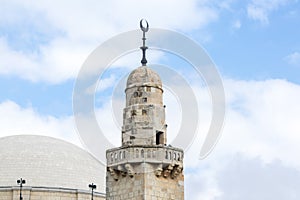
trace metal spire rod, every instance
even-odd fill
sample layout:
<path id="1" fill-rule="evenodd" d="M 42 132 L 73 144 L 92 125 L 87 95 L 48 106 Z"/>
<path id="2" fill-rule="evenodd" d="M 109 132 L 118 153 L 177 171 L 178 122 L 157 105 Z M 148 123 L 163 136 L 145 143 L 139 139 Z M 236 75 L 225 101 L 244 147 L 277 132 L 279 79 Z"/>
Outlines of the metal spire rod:
<path id="1" fill-rule="evenodd" d="M 147 62 L 146 57 L 146 51 L 148 48 L 149 47 L 145 46 L 145 39 L 146 41 L 145 33 L 149 30 L 149 26 L 148 22 L 144 19 L 143 18 L 140 22 L 140 27 L 143 32 L 143 39 L 142 37 L 143 42 L 143 46 L 139 48 L 142 50 L 143 56 L 141 62 L 143 66 L 146 66 Z"/>

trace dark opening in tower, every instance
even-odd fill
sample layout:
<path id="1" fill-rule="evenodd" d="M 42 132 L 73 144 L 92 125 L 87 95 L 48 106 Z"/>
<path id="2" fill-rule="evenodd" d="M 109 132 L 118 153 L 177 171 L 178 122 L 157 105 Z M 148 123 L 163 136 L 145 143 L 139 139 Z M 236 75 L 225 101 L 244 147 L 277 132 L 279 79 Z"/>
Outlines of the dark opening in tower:
<path id="1" fill-rule="evenodd" d="M 164 137 L 163 136 L 164 132 L 160 131 L 156 131 L 156 145 L 163 144 L 164 144 Z"/>

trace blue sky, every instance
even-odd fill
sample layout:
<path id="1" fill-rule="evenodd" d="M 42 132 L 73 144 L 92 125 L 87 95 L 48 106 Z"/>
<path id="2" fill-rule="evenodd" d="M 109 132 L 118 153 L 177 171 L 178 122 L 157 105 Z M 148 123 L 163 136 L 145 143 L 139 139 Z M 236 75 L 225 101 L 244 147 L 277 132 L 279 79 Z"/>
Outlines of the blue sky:
<path id="1" fill-rule="evenodd" d="M 213 42 L 204 45 L 219 67 L 223 74 L 240 79 L 254 79 L 259 80 L 271 78 L 280 78 L 289 80 L 299 84 L 299 68 L 289 63 L 287 57 L 292 54 L 299 51 L 299 41 L 296 36 L 299 35 L 299 13 L 297 13 L 299 6 L 296 2 L 292 2 L 285 5 L 281 6 L 269 14 L 268 22 L 263 22 L 247 18 L 246 10 L 241 7 L 242 5 L 236 4 L 234 11 L 223 11 L 220 18 L 223 18 L 207 28 L 212 34 Z"/>
<path id="2" fill-rule="evenodd" d="M 40 134 L 56 137 L 80 145 L 75 126 L 72 107 L 72 94 L 77 75 L 83 63 L 90 53 L 103 42 L 118 34 L 138 28 L 140 19 L 146 17 L 151 27 L 162 28 L 178 31 L 199 43 L 206 51 L 214 62 L 222 76 L 225 89 L 227 106 L 226 120 L 220 141 L 210 156 L 204 160 L 195 162 L 192 155 L 197 154 L 203 141 L 203 134 L 207 130 L 211 113 L 209 96 L 203 84 L 203 80 L 194 79 L 192 72 L 186 70 L 187 64 L 172 55 L 160 52 L 149 52 L 148 61 L 168 65 L 188 79 L 197 96 L 200 115 L 199 135 L 186 156 L 186 187 L 187 199 L 298 199 L 300 195 L 299 191 L 300 161 L 295 155 L 299 148 L 300 137 L 299 133 L 300 67 L 300 3 L 296 0 L 263 0 L 241 1 L 234 0 L 212 1 L 146 1 L 142 3 L 138 1 L 67 1 L 56 3 L 45 1 L 5 1 L 1 1 L 0 16 L 0 118 L 3 123 L 0 128 L 1 136 L 20 134 Z M 97 93 L 98 103 L 111 98 L 114 87 L 120 77 L 124 77 L 140 63 L 140 52 L 135 52 L 122 58 L 107 71 L 107 77 L 102 77 L 106 88 Z M 112 108 L 107 104 L 96 104 L 97 111 L 104 130 L 113 130 L 113 134 L 118 135 L 118 127 L 113 120 L 105 121 Z M 249 173 L 258 179 L 266 171 L 270 172 L 261 184 L 265 191 L 257 189 Z M 268 194 L 274 191 L 269 184 L 279 181 L 281 176 L 291 178 L 273 187 L 278 188 L 273 196 Z M 178 106 L 171 92 L 167 92 L 167 107 Z M 169 126 L 176 125 L 176 111 L 170 111 Z M 255 195 L 247 198 L 247 189 L 252 187 Z M 246 178 L 238 185 L 239 178 Z M 253 166 L 251 170 L 247 169 L 246 165 Z M 237 173 L 229 171 L 236 168 Z M 294 194 L 289 196 L 288 189 Z M 237 195 L 232 194 L 238 189 Z"/>

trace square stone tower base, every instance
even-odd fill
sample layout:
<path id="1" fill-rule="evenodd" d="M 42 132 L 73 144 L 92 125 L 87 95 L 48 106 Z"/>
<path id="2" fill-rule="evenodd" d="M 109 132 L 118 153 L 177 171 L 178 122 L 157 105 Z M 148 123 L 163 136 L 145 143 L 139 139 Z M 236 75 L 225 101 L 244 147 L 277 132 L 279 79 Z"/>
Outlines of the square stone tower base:
<path id="1" fill-rule="evenodd" d="M 181 173 L 174 177 L 174 172 L 172 171 L 171 166 L 167 166 L 160 172 L 157 171 L 157 166 L 160 165 L 145 163 L 141 163 L 143 164 L 132 165 L 133 174 L 124 173 L 124 172 L 115 170 L 112 172 L 111 170 L 107 172 L 107 182 L 106 200 L 154 200 L 184 200 L 184 177 L 182 173 Z"/>

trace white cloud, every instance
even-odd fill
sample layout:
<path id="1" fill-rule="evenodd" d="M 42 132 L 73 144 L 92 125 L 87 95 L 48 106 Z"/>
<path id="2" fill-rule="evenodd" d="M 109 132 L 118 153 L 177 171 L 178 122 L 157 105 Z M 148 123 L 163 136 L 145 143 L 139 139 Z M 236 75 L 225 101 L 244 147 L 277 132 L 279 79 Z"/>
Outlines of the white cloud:
<path id="1" fill-rule="evenodd" d="M 1 40 L 0 47 L 2 56 L 0 60 L 0 74 L 17 76 L 27 80 L 36 81 L 43 81 L 51 83 L 59 83 L 71 78 L 74 78 L 82 64 L 92 50 L 99 44 L 112 36 L 122 32 L 138 28 L 138 23 L 141 18 L 146 18 L 149 22 L 151 26 L 188 31 L 200 28 L 217 19 L 219 14 L 214 9 L 204 3 L 193 1 L 184 2 L 180 1 L 147 1 L 142 3 L 136 0 L 124 1 L 66 1 L 57 3 L 48 1 L 22 1 L 17 0 L 1 2 L 5 5 L 0 8 L 1 17 L 0 22 L 0 28 L 4 27 L 9 32 L 12 27 L 14 32 L 18 35 L 30 35 L 24 39 L 16 42 L 25 44 L 26 51 L 16 45 L 12 45 L 13 41 L 9 38 L 3 37 Z M 33 43 L 35 47 L 26 46 L 26 42 Z"/>
<path id="2" fill-rule="evenodd" d="M 295 158 L 293 152 L 294 148 L 298 149 L 298 144 L 300 141 L 300 135 L 298 134 L 300 127 L 298 122 L 300 119 L 300 109 L 297 105 L 300 100 L 300 86 L 283 80 L 269 80 L 265 81 L 254 81 L 250 82 L 244 81 L 227 81 L 226 83 L 228 102 L 228 107 L 227 120 L 224 129 L 224 137 L 220 140 L 224 140 L 225 148 L 229 151 L 235 152 L 239 151 L 253 157 L 260 156 L 266 163 L 276 159 L 282 160 L 286 164 L 300 167 L 300 160 Z"/>
<path id="3" fill-rule="evenodd" d="M 113 85 L 113 84 L 116 80 L 116 77 L 113 75 L 110 76 L 110 77 L 103 79 L 101 79 L 97 87 L 97 90 L 98 92 L 103 91 Z"/>
<path id="4" fill-rule="evenodd" d="M 193 200 L 203 199 L 208 200 L 212 200 L 216 199 L 220 200 L 245 199 L 249 200 L 256 199 L 260 200 L 269 199 L 274 199 L 278 200 L 285 199 L 290 200 L 298 198 L 300 194 L 298 189 L 300 173 L 300 170 L 286 165 L 279 160 L 275 160 L 270 163 L 264 163 L 259 157 L 251 158 L 243 154 L 228 155 L 221 158 L 213 155 L 209 158 L 198 163 L 197 167 L 185 171 L 185 185 L 186 199 Z"/>
<path id="5" fill-rule="evenodd" d="M 209 95 L 204 87 L 194 86 L 200 106 L 199 115 L 200 119 L 199 134 L 195 139 L 194 143 L 186 155 L 185 162 L 187 199 L 232 199 L 232 193 L 238 190 L 240 199 L 246 199 L 246 194 L 242 189 L 255 187 L 256 182 L 245 182 L 238 186 L 239 177 L 248 178 L 255 177 L 265 179 L 261 185 L 267 193 L 275 191 L 270 186 L 277 182 L 276 191 L 277 197 L 286 192 L 279 190 L 290 184 L 297 183 L 298 173 L 300 169 L 300 160 L 294 153 L 300 151 L 299 118 L 300 86 L 283 80 L 249 81 L 225 80 L 225 86 L 227 98 L 227 109 L 226 122 L 221 139 L 212 153 L 208 158 L 202 161 L 197 161 L 203 139 L 208 128 L 211 115 Z M 20 1 L 1 2 L 6 6 L 0 6 L 0 27 L 13 26 L 21 36 L 25 31 L 21 25 L 25 19 L 34 24 L 33 36 L 35 31 L 52 35 L 45 43 L 36 42 L 34 49 L 25 51 L 12 45 L 10 39 L 4 37 L 0 38 L 0 74 L 10 76 L 17 76 L 27 80 L 36 81 L 45 81 L 51 83 L 58 83 L 75 77 L 84 60 L 97 44 L 120 32 L 138 28 L 138 20 L 146 17 L 151 26 L 188 31 L 200 28 L 217 19 L 218 15 L 217 11 L 210 7 L 208 1 L 201 3 L 194 1 L 149 1 L 145 2 L 135 1 L 122 1 L 58 2 Z M 0 102 L 1 136 L 20 134 L 38 134 L 51 136 L 67 140 L 79 145 L 79 140 L 74 130 L 73 118 L 46 116 L 40 114 L 30 107 L 24 108 L 11 101 Z M 247 7 L 248 17 L 264 24 L 268 24 L 270 14 L 289 1 L 283 0 L 253 0 Z M 97 113 L 99 123 L 106 134 L 113 134 L 114 137 L 108 137 L 114 144 L 119 143 L 121 135 L 111 110 L 111 105 L 108 101 Z M 167 109 L 176 107 L 167 113 L 168 127 L 170 137 L 177 131 L 180 118 L 176 113 L 180 113 L 180 109 L 173 97 L 167 97 Z M 300 65 L 300 52 L 295 52 L 285 58 L 290 65 Z M 115 77 L 106 79 L 100 91 L 113 84 Z M 238 29 L 241 25 L 240 20 L 232 25 Z M 274 173 L 283 177 L 283 181 L 279 182 Z M 123 107 L 122 102 L 117 101 L 118 107 Z M 121 64 L 131 65 L 131 61 L 127 61 Z M 287 175 L 291 179 L 284 179 Z M 290 188 L 294 191 L 293 184 Z"/>
<path id="6" fill-rule="evenodd" d="M 102 92 L 107 89 L 108 89 L 113 86 L 116 80 L 116 79 L 115 75 L 110 75 L 109 77 L 105 78 L 100 78 L 100 80 L 96 83 L 86 89 L 86 94 L 90 94 L 91 95 L 95 93 L 96 92 Z"/>
<path id="7" fill-rule="evenodd" d="M 250 159 L 244 156 L 238 155 L 226 164 L 228 165 L 217 173 L 217 179 L 219 183 L 219 187 L 222 191 L 222 195 L 216 199 L 227 200 L 237 199 L 252 200 L 254 199 L 259 200 L 269 199 L 276 200 L 288 199 L 286 200 L 298 199 L 300 195 L 299 187 L 300 181 L 300 171 L 286 166 L 279 161 L 274 161 L 268 164 L 264 164 L 259 158 Z"/>
<path id="8" fill-rule="evenodd" d="M 253 188 L 253 196 L 260 194 L 264 197 L 273 192 L 272 186 L 276 187 L 276 196 L 287 194 L 286 185 L 290 185 L 289 189 L 292 194 L 298 195 L 294 185 L 298 180 L 300 168 L 300 160 L 295 153 L 300 151 L 300 137 L 299 132 L 300 110 L 299 106 L 300 98 L 300 86 L 284 80 L 243 81 L 224 79 L 227 101 L 227 110 L 226 121 L 221 139 L 212 153 L 204 160 L 199 161 L 198 158 L 204 135 L 208 128 L 211 115 L 209 97 L 205 88 L 197 86 L 197 96 L 200 106 L 200 121 L 199 132 L 192 146 L 185 155 L 186 193 L 187 199 L 196 200 L 201 198 L 206 199 L 232 199 L 233 192 L 238 190 L 238 199 L 245 198 L 248 192 L 247 188 Z M 0 104 L 1 136 L 16 134 L 40 134 L 60 138 L 78 143 L 71 116 L 58 118 L 51 116 L 42 116 L 31 107 L 23 108 L 11 101 L 7 101 Z M 121 136 L 119 128 L 115 126 L 110 102 L 107 100 L 107 104 L 97 111 L 98 119 L 103 131 L 112 142 L 119 145 Z M 175 114 L 167 115 L 169 127 L 177 126 L 179 120 Z M 175 107 L 174 113 L 179 112 L 180 107 L 174 106 L 175 102 L 173 98 L 169 98 L 168 107 Z M 264 179 L 260 183 L 260 187 L 254 187 L 255 180 L 260 178 Z M 264 192 L 258 189 L 264 186 Z M 121 101 L 119 106 L 123 107 Z M 111 117 L 113 121 L 107 120 Z"/>
<path id="9" fill-rule="evenodd" d="M 249 18 L 255 20 L 259 21 L 263 24 L 268 24 L 269 22 L 269 16 L 272 12 L 276 10 L 281 6 L 285 5 L 285 4 L 289 3 L 289 0 L 252 0 L 252 1 L 247 7 L 247 14 Z"/>
<path id="10" fill-rule="evenodd" d="M 74 127 L 73 117 L 69 116 L 67 117 L 63 117 L 45 116 L 38 113 L 31 107 L 24 108 L 12 101 L 7 101 L 0 103 L 0 119 L 1 123 L 0 132 L 0 137 L 8 136 L 13 135 L 43 135 L 57 138 L 65 140 L 77 145 L 77 146 L 81 146 Z"/>
<path id="11" fill-rule="evenodd" d="M 199 155 L 201 144 L 202 144 L 201 135 L 198 135 L 191 149 L 187 152 L 185 161 L 186 169 L 187 195 L 188 199 L 196 200 L 205 197 L 205 199 L 270 199 L 275 199 L 283 199 L 279 197 L 285 196 L 285 199 L 294 199 L 299 196 L 296 184 L 300 173 L 300 159 L 294 153 L 300 151 L 299 143 L 300 139 L 299 131 L 300 109 L 298 105 L 300 100 L 300 86 L 284 80 L 246 81 L 228 80 L 224 80 L 227 99 L 227 108 L 226 121 L 221 138 L 213 152 L 205 159 L 197 162 L 195 155 Z M 202 128 L 208 126 L 207 121 L 201 122 L 206 124 Z M 256 180 L 261 180 L 257 186 Z M 247 196 L 252 191 L 251 198 Z M 275 194 L 273 188 L 277 188 Z"/>
<path id="12" fill-rule="evenodd" d="M 299 52 L 295 52 L 285 57 L 284 60 L 288 62 L 290 65 L 300 67 L 300 54 Z"/>
<path id="13" fill-rule="evenodd" d="M 266 10 L 264 8 L 256 6 L 257 5 L 249 5 L 247 8 L 248 17 L 253 19 L 256 20 L 257 20 L 264 24 L 268 24 L 269 20 L 268 22 L 268 14 Z"/>
<path id="14" fill-rule="evenodd" d="M 233 26 L 234 29 L 240 29 L 242 25 L 240 20 L 235 20 L 237 21 L 234 21 L 232 26 Z"/>
<path id="15" fill-rule="evenodd" d="M 298 195 L 295 184 L 300 173 L 300 160 L 295 153 L 300 151 L 300 137 L 299 132 L 300 110 L 299 106 L 300 98 L 300 85 L 283 80 L 248 81 L 224 79 L 227 104 L 226 120 L 221 139 L 212 153 L 204 160 L 198 160 L 201 147 L 211 119 L 211 104 L 209 95 L 204 87 L 199 84 L 193 86 L 199 103 L 199 132 L 192 145 L 185 156 L 185 187 L 187 199 L 195 200 L 202 199 L 232 199 L 235 191 L 238 190 L 237 199 L 251 199 L 245 195 L 249 193 L 249 188 L 253 189 L 252 199 L 257 199 L 259 195 L 265 199 L 273 192 L 273 187 L 277 188 L 275 193 L 270 197 L 281 197 L 291 191 L 292 194 Z M 111 105 L 110 101 L 97 112 L 99 123 L 107 137 L 116 145 L 120 145 L 120 127 L 115 125 L 121 122 L 114 121 L 114 114 L 120 114 L 124 105 L 124 101 L 117 101 L 118 105 Z M 167 108 L 171 108 L 171 112 L 167 112 L 168 134 L 168 141 L 177 133 L 181 118 L 177 116 L 183 106 L 178 103 L 172 93 L 166 93 Z M 264 179 L 260 183 L 260 187 L 256 187 L 255 181 L 260 178 Z M 121 109 L 113 114 L 111 109 L 115 106 Z M 285 188 L 290 184 L 289 191 Z M 107 118 L 113 119 L 108 122 Z M 278 174 L 273 176 L 274 172 Z M 281 178 L 286 176 L 290 178 Z M 264 190 L 260 190 L 263 186 Z M 286 199 L 294 199 L 291 197 Z"/>
<path id="16" fill-rule="evenodd" d="M 23 79 L 29 80 L 33 82 L 43 81 L 51 83 L 58 83 L 69 79 L 75 77 L 78 70 L 88 54 L 87 50 L 89 49 L 86 45 L 82 45 L 72 41 L 66 40 L 57 39 L 52 41 L 47 47 L 40 47 L 40 53 L 35 52 L 27 53 L 20 50 L 15 50 L 9 47 L 6 41 L 2 38 L 0 38 L 0 74 L 4 75 L 17 76 Z M 77 44 L 80 46 L 75 46 Z"/>

